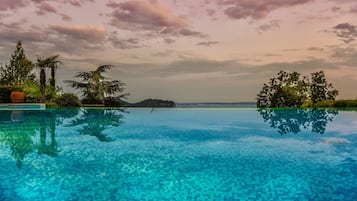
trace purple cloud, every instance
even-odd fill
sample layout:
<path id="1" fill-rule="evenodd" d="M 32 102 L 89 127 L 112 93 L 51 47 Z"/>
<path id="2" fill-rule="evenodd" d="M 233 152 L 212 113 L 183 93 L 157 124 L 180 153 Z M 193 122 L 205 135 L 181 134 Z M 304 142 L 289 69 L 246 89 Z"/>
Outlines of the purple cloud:
<path id="1" fill-rule="evenodd" d="M 333 31 L 336 35 L 338 37 L 344 42 L 346 43 L 350 43 L 350 42 L 354 41 L 357 36 L 357 26 L 352 25 L 348 23 L 343 23 L 339 24 L 334 27 L 333 26 Z"/>
<path id="2" fill-rule="evenodd" d="M 269 22 L 261 25 L 258 27 L 257 28 L 258 33 L 260 33 L 260 34 L 267 31 L 271 30 L 278 29 L 280 28 L 279 21 L 277 20 L 273 20 Z"/>
<path id="3" fill-rule="evenodd" d="M 251 18 L 256 20 L 261 19 L 267 16 L 271 12 L 280 8 L 289 7 L 300 5 L 311 2 L 315 0 L 212 0 L 218 5 L 224 7 L 224 14 L 230 18 L 235 19 L 240 19 Z"/>

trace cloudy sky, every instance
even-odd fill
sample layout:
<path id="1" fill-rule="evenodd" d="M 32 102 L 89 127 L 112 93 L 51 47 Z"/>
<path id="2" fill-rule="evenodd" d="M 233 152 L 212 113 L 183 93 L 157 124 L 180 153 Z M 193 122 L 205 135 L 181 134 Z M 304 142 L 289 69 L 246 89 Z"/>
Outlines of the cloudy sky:
<path id="1" fill-rule="evenodd" d="M 15 47 L 16 41 L 22 40 L 27 55 L 34 61 L 38 55 L 43 57 L 59 54 L 63 62 L 58 71 L 57 84 L 64 86 L 65 91 L 72 91 L 63 84 L 62 80 L 71 79 L 76 72 L 91 70 L 102 64 L 111 64 L 116 66 L 107 76 L 124 81 L 127 85 L 126 91 L 130 93 L 129 101 L 133 102 L 148 98 L 170 99 L 179 102 L 199 102 L 220 101 L 224 102 L 253 101 L 262 84 L 281 70 L 296 71 L 306 75 L 314 71 L 324 70 L 328 78 L 340 92 L 339 98 L 357 98 L 357 12 L 357 0 L 352 0 L 0 0 L 0 62 L 6 63 Z"/>

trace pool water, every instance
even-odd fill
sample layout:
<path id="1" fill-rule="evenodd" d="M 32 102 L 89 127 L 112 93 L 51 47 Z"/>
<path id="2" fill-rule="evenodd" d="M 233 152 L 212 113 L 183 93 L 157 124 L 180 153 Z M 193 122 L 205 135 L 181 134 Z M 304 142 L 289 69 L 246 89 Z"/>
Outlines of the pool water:
<path id="1" fill-rule="evenodd" d="M 238 201 L 257 200 L 261 201 L 298 200 L 320 201 L 331 200 L 357 201 L 357 110 L 311 110 L 289 109 L 265 110 L 234 108 L 199 108 L 149 109 L 106 110 L 102 109 L 49 109 L 41 111 L 0 111 L 0 201 L 38 201 L 127 200 L 221 200 Z"/>

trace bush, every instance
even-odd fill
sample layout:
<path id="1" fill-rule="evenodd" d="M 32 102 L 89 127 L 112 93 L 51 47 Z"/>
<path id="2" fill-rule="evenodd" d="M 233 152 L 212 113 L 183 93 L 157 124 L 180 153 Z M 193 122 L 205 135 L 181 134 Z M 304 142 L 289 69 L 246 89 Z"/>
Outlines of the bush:
<path id="1" fill-rule="evenodd" d="M 66 93 L 57 97 L 54 101 L 57 105 L 57 106 L 62 107 L 79 107 L 81 106 L 79 98 L 76 95 L 68 93 Z"/>
<path id="2" fill-rule="evenodd" d="M 333 105 L 335 107 L 357 107 L 357 100 L 336 100 Z"/>
<path id="3" fill-rule="evenodd" d="M 82 99 L 81 102 L 83 104 L 103 104 L 103 101 L 97 98 L 93 97 L 86 97 Z"/>
<path id="4" fill-rule="evenodd" d="M 26 102 L 35 103 L 40 101 L 41 94 L 40 91 L 40 87 L 38 83 L 34 82 L 29 82 L 24 85 L 23 90 L 25 94 L 26 100 Z"/>
<path id="5" fill-rule="evenodd" d="M 11 89 L 7 86 L 0 86 L 0 103 L 7 103 L 11 102 L 10 97 L 11 93 Z"/>
<path id="6" fill-rule="evenodd" d="M 329 100 L 331 101 L 320 101 L 314 104 L 313 103 L 313 107 L 334 107 L 334 105 L 335 101 Z"/>
<path id="7" fill-rule="evenodd" d="M 123 106 L 123 101 L 118 97 L 106 97 L 104 100 L 104 105 L 108 107 L 119 107 Z"/>

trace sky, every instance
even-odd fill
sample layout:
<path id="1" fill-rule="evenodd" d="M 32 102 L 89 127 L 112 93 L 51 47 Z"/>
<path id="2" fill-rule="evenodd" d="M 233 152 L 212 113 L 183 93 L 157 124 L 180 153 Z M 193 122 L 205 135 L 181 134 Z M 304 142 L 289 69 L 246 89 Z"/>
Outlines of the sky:
<path id="1" fill-rule="evenodd" d="M 62 62 L 57 72 L 57 84 L 63 87 L 65 92 L 75 92 L 64 84 L 62 80 L 74 80 L 73 76 L 76 72 L 93 70 L 100 65 L 109 64 L 116 66 L 105 75 L 113 79 L 120 80 L 126 83 L 126 92 L 130 93 L 128 102 L 136 102 L 148 98 L 170 99 L 179 102 L 227 102 L 254 101 L 262 85 L 281 70 L 298 72 L 304 75 L 323 70 L 327 78 L 340 93 L 338 99 L 357 98 L 357 29 L 357 0 L 351 0 L 0 0 L 0 61 L 5 64 L 14 50 L 18 40 L 22 40 L 27 56 L 34 61 L 39 57 L 45 57 L 59 54 Z"/>

